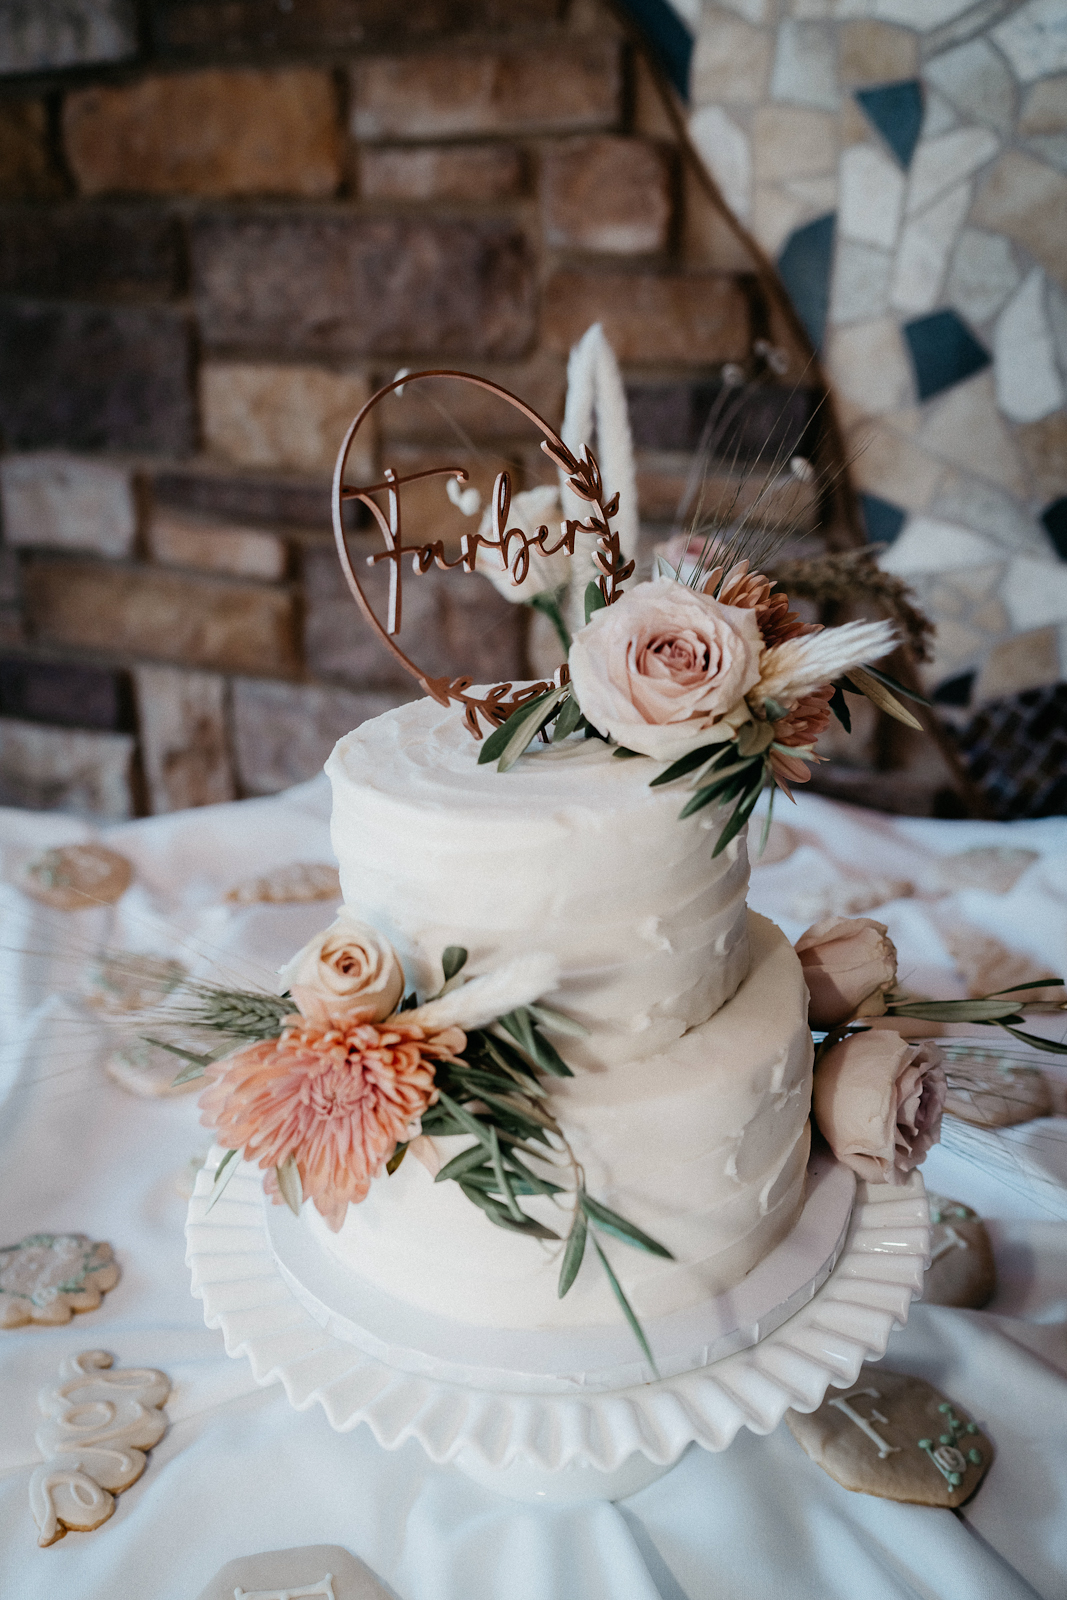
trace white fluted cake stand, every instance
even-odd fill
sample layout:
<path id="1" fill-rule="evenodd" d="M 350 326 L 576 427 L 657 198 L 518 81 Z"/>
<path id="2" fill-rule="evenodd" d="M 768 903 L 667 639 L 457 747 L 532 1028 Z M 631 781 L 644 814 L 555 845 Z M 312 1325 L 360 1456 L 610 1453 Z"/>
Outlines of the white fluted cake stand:
<path id="1" fill-rule="evenodd" d="M 833 1252 L 834 1268 L 800 1308 L 753 1344 L 692 1371 L 611 1389 L 574 1386 L 566 1393 L 475 1387 L 395 1366 L 320 1324 L 286 1281 L 270 1241 L 259 1168 L 242 1163 L 210 1213 L 207 1204 L 221 1150 L 212 1149 L 189 1206 L 186 1235 L 193 1294 L 203 1301 L 206 1325 L 222 1330 L 228 1356 L 248 1359 L 258 1384 L 280 1381 L 296 1410 L 320 1403 L 331 1425 L 342 1433 L 366 1422 L 380 1446 L 393 1450 L 415 1437 L 435 1463 L 451 1463 L 490 1488 L 522 1500 L 621 1499 L 666 1473 L 693 1442 L 710 1451 L 725 1450 L 743 1425 L 758 1434 L 771 1433 L 789 1407 L 811 1412 L 821 1403 L 829 1386 L 849 1387 L 865 1361 L 883 1357 L 893 1328 L 906 1322 L 911 1301 L 920 1293 L 929 1247 L 928 1205 L 918 1172 L 900 1187 L 859 1184 L 843 1240 Z"/>

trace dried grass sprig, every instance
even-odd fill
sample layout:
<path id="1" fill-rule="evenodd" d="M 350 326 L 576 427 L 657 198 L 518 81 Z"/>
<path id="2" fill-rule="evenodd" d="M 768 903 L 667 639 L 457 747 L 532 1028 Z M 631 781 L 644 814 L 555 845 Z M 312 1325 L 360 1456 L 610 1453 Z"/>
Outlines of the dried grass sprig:
<path id="1" fill-rule="evenodd" d="M 873 545 L 856 550 L 837 552 L 813 558 L 780 562 L 770 575 L 794 598 L 801 597 L 819 603 L 851 602 L 860 597 L 875 601 L 899 623 L 917 661 L 932 660 L 932 642 L 936 626 L 915 605 L 913 592 L 904 580 L 879 568 L 876 561 L 883 546 Z"/>

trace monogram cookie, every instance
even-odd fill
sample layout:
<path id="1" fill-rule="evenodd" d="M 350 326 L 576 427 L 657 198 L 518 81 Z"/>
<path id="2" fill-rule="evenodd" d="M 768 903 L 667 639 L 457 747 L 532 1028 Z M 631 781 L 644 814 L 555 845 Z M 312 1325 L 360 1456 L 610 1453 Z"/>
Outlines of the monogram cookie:
<path id="1" fill-rule="evenodd" d="M 1038 852 L 1027 849 L 1001 846 L 974 848 L 942 857 L 930 872 L 930 881 L 943 894 L 972 888 L 998 894 L 1008 893 L 1022 875 L 1039 857 Z"/>
<path id="2" fill-rule="evenodd" d="M 810 1414 L 787 1410 L 786 1423 L 805 1452 L 845 1489 L 908 1503 L 956 1509 L 976 1492 L 993 1458 L 993 1445 L 977 1424 L 924 1380 L 867 1364 L 861 1370 L 856 1383 L 844 1392 L 834 1391 Z"/>
<path id="3" fill-rule="evenodd" d="M 133 866 L 126 857 L 99 844 L 83 843 L 48 850 L 23 866 L 16 877 L 17 885 L 22 891 L 41 902 L 61 910 L 71 911 L 116 903 L 133 880 Z"/>
<path id="4" fill-rule="evenodd" d="M 200 1079 L 194 1078 L 176 1085 L 175 1080 L 182 1071 L 186 1061 L 155 1041 L 157 1035 L 169 1042 L 183 1044 L 195 1051 L 203 1052 L 203 1042 L 176 1035 L 175 1028 L 158 1026 L 153 1031 L 153 1038 L 137 1037 L 126 1040 L 109 1055 L 105 1062 L 105 1070 L 118 1085 L 130 1093 L 143 1097 L 166 1097 L 201 1092 L 205 1086 Z M 152 1025 L 146 1021 L 146 1028 Z"/>
<path id="5" fill-rule="evenodd" d="M 108 1243 L 92 1241 L 82 1233 L 53 1234 L 41 1233 L 28 1236 L 17 1244 L 0 1249 L 0 1328 L 12 1328 L 31 1323 L 58 1324 L 69 1322 L 74 1312 L 97 1309 L 104 1293 L 116 1285 L 121 1274 Z"/>
<path id="6" fill-rule="evenodd" d="M 893 900 L 912 897 L 915 892 L 915 884 L 911 880 L 885 877 L 873 877 L 865 880 L 839 880 L 814 891 L 796 896 L 790 908 L 793 916 L 802 921 L 813 922 L 830 915 L 845 917 L 857 916 Z"/>
<path id="7" fill-rule="evenodd" d="M 62 1360 L 59 1383 L 41 1390 L 37 1402 L 46 1419 L 34 1436 L 45 1461 L 30 1478 L 30 1503 L 42 1548 L 53 1544 L 69 1531 L 92 1531 L 113 1515 L 115 1495 L 133 1484 L 146 1469 L 146 1452 L 162 1438 L 168 1424 L 160 1409 L 170 1393 L 170 1381 L 157 1369 L 123 1369 L 111 1372 L 113 1357 L 96 1349 Z"/>
<path id="8" fill-rule="evenodd" d="M 187 973 L 186 966 L 176 959 L 133 952 L 115 952 L 100 957 L 91 967 L 86 984 L 86 999 L 95 1009 L 114 1014 L 143 1010 L 158 1005 L 181 984 Z"/>
<path id="9" fill-rule="evenodd" d="M 261 903 L 305 903 L 323 900 L 340 900 L 341 893 L 338 869 L 331 864 L 297 862 L 277 867 L 265 875 L 246 880 L 232 887 L 226 894 L 225 899 L 228 903 L 242 905 Z"/>
<path id="10" fill-rule="evenodd" d="M 386 1592 L 366 1567 L 341 1546 L 322 1545 L 287 1549 L 242 1557 L 226 1564 L 202 1592 L 197 1600 L 388 1600 Z"/>
<path id="11" fill-rule="evenodd" d="M 976 1047 L 949 1048 L 946 1063 L 948 1090 L 945 1111 L 967 1123 L 986 1128 L 1006 1127 L 1049 1115 L 1052 1108 L 1052 1098 L 1048 1083 L 1039 1069 L 1019 1063 L 996 1051 Z"/>
<path id="12" fill-rule="evenodd" d="M 991 1242 L 984 1224 L 974 1211 L 956 1200 L 928 1193 L 931 1226 L 930 1263 L 924 1278 L 922 1300 L 927 1304 L 977 1309 L 987 1304 L 996 1290 L 996 1272 Z"/>

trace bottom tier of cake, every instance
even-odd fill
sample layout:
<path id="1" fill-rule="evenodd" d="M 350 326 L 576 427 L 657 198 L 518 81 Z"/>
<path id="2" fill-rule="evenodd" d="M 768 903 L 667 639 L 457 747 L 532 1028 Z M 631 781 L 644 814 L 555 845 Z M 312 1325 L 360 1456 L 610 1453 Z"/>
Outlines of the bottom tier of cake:
<path id="1" fill-rule="evenodd" d="M 801 1207 L 809 1148 L 812 1042 L 806 1019 L 808 997 L 799 962 L 784 935 L 770 922 L 750 912 L 751 969 L 740 989 L 708 1022 L 689 1031 L 665 1053 L 553 1084 L 554 1110 L 585 1172 L 588 1191 L 666 1246 L 675 1259 L 666 1261 L 606 1237 L 601 1242 L 638 1316 L 655 1317 L 686 1309 L 737 1284 L 787 1234 Z M 351 1273 L 402 1301 L 460 1322 L 494 1328 L 539 1329 L 616 1324 L 621 1314 L 606 1276 L 591 1251 L 565 1299 L 556 1293 L 562 1243 L 543 1242 L 498 1229 L 450 1182 L 435 1184 L 425 1167 L 409 1156 L 392 1176 L 376 1179 L 366 1200 L 350 1209 L 340 1232 L 332 1234 L 311 1206 L 304 1207 L 303 1223 Z M 551 1200 L 526 1200 L 524 1208 L 563 1235 L 570 1215 Z M 466 1146 L 466 1139 L 437 1140 L 444 1161 Z"/>

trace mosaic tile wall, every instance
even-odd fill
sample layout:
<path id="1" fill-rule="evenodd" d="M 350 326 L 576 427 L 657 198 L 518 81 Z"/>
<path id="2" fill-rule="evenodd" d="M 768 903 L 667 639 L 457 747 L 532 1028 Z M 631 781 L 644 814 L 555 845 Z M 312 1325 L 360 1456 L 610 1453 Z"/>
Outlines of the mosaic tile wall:
<path id="1" fill-rule="evenodd" d="M 947 717 L 965 721 L 986 705 L 1067 678 L 1067 6 L 1059 0 L 797 0 L 676 0 L 674 12 L 694 36 L 689 71 L 689 130 L 725 198 L 778 267 L 831 377 L 871 540 L 886 543 L 885 567 L 908 578 L 939 625 L 937 655 L 926 680 Z"/>

